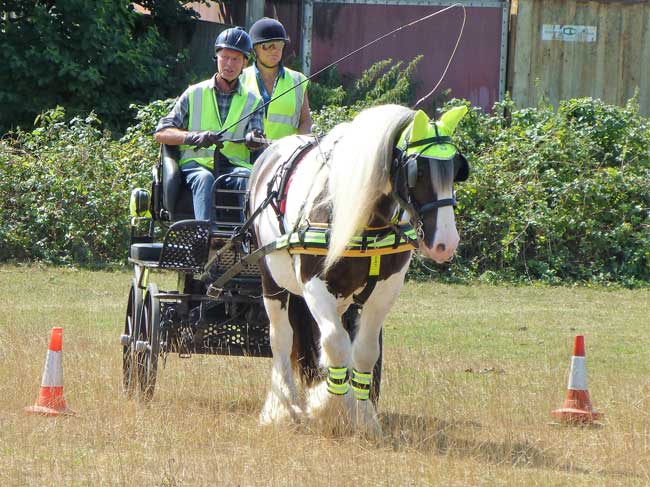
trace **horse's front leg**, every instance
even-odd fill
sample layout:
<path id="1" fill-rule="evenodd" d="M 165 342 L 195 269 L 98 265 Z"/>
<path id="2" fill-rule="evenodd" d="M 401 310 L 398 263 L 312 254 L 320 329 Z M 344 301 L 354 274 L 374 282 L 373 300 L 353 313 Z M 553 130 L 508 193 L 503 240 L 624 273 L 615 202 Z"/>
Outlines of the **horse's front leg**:
<path id="1" fill-rule="evenodd" d="M 298 422 L 302 412 L 297 403 L 297 397 L 291 362 L 291 355 L 293 343 L 293 333 L 288 314 L 289 292 L 276 284 L 267 268 L 261 265 L 264 296 L 264 304 L 270 323 L 270 340 L 273 357 L 272 362 L 271 385 L 259 419 L 262 424 L 281 423 L 290 419 L 294 422 Z"/>
<path id="2" fill-rule="evenodd" d="M 355 410 L 355 419 L 360 429 L 365 429 L 367 434 L 377 437 L 381 434 L 381 430 L 375 409 L 369 397 L 370 389 L 372 382 L 372 372 L 380 353 L 379 342 L 379 337 L 385 318 L 395 302 L 403 285 L 405 269 L 378 283 L 375 289 L 363 307 L 361 313 L 354 341 L 352 345 L 352 363 L 350 379 L 353 394 L 356 399 Z"/>
<path id="3" fill-rule="evenodd" d="M 319 421 L 327 428 L 338 430 L 349 422 L 354 404 L 352 396 L 349 390 L 349 367 L 351 360 L 351 344 L 349 336 L 342 324 L 337 308 L 337 301 L 335 296 L 330 293 L 325 282 L 320 279 L 314 277 L 305 283 L 303 291 L 303 296 L 320 330 L 320 364 L 327 372 L 326 380 L 320 383 L 308 392 L 307 412 L 310 417 Z"/>

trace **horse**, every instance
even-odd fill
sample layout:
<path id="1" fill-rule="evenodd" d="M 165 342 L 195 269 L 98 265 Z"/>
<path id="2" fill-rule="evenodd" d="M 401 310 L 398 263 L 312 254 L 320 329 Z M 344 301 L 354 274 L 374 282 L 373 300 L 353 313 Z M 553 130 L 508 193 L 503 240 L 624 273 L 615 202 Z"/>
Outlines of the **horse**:
<path id="1" fill-rule="evenodd" d="M 332 427 L 354 428 L 375 436 L 381 432 L 374 404 L 368 400 L 373 368 L 380 354 L 379 338 L 384 320 L 400 293 L 414 248 L 438 263 L 450 261 L 460 241 L 453 214 L 456 203 L 453 182 L 466 179 L 470 168 L 450 140 L 453 130 L 468 108 L 459 107 L 444 114 L 438 122 L 431 122 L 425 113 L 396 105 L 384 105 L 363 110 L 351 122 L 339 124 L 320 140 L 300 135 L 286 137 L 270 145 L 257 160 L 248 185 L 248 211 L 254 218 L 252 232 L 258 248 L 283 239 L 293 244 L 264 256 L 259 262 L 265 307 L 269 318 L 272 355 L 271 385 L 259 418 L 262 424 L 299 423 L 306 419 Z M 341 317 L 354 302 L 361 308 L 353 330 L 347 330 Z M 372 245 L 367 242 L 389 241 L 390 245 Z M 280 186 L 279 179 L 292 183 Z M 312 242 L 304 236 L 313 233 Z"/>

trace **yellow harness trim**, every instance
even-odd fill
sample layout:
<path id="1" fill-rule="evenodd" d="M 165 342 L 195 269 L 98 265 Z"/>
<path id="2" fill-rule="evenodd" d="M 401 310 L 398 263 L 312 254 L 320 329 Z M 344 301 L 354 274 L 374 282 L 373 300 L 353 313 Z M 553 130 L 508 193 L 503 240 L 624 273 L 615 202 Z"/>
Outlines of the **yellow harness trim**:
<path id="1" fill-rule="evenodd" d="M 413 245 L 405 241 L 400 236 L 397 247 L 395 245 L 396 233 L 390 233 L 386 235 L 360 235 L 353 237 L 348 247 L 343 253 L 342 257 L 368 257 L 375 258 L 371 263 L 371 272 L 377 272 L 369 275 L 379 275 L 379 269 L 380 265 L 379 256 L 388 255 L 407 252 L 413 250 Z M 278 237 L 276 249 L 285 249 L 291 254 L 314 255 L 326 255 L 328 251 L 327 244 L 326 231 L 330 226 L 325 223 L 309 223 L 309 227 Z M 391 228 L 390 225 L 380 227 L 368 227 L 363 232 L 387 230 Z M 403 233 L 413 239 L 417 239 L 415 230 L 409 226 Z"/>
<path id="2" fill-rule="evenodd" d="M 413 246 L 409 244 L 401 245 L 396 248 L 370 249 L 365 251 L 357 250 L 345 250 L 342 257 L 369 257 L 387 255 L 406 252 L 414 250 Z M 288 249 L 290 254 L 313 255 L 327 255 L 327 249 L 315 248 L 303 248 L 296 247 Z"/>
<path id="3" fill-rule="evenodd" d="M 369 271 L 369 276 L 379 276 L 380 270 L 381 256 L 377 255 L 372 255 L 371 258 L 370 266 Z"/>

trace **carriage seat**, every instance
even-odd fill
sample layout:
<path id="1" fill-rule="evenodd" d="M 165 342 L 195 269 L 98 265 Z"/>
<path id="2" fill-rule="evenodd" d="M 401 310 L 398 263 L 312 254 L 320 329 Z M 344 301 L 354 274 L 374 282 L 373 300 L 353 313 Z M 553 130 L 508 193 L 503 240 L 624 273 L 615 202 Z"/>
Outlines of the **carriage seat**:
<path id="1" fill-rule="evenodd" d="M 134 260 L 158 262 L 159 261 L 163 246 L 163 243 L 137 243 L 130 246 L 129 257 Z"/>
<path id="2" fill-rule="evenodd" d="M 184 220 L 191 220 L 195 218 L 192 195 L 191 191 L 183 179 L 179 165 L 180 153 L 179 147 L 163 144 L 161 151 L 161 167 L 160 171 L 161 193 L 160 199 L 161 211 L 161 218 L 173 222 Z M 218 211 L 217 219 L 227 222 L 241 223 L 238 210 L 222 210 Z M 227 207 L 233 207 L 238 205 L 238 199 L 226 190 L 219 198 L 221 204 Z"/>
<path id="3" fill-rule="evenodd" d="M 161 181 L 162 185 L 161 194 L 161 209 L 166 210 L 169 220 L 174 222 L 181 220 L 194 219 L 194 213 L 192 195 L 190 190 L 183 180 L 178 162 L 180 158 L 180 151 L 178 146 L 170 146 L 163 143 L 161 153 Z"/>

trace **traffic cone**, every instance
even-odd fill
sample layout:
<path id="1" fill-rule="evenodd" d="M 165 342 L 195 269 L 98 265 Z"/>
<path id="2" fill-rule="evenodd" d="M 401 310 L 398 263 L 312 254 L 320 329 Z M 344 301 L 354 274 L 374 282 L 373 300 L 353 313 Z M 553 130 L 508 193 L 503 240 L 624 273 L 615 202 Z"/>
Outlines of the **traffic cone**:
<path id="1" fill-rule="evenodd" d="M 52 416 L 63 415 L 73 415 L 76 413 L 67 407 L 63 394 L 62 345 L 62 327 L 52 327 L 49 349 L 47 353 L 39 396 L 34 406 L 25 407 L 25 411 L 29 413 Z"/>
<path id="2" fill-rule="evenodd" d="M 567 396 L 562 408 L 552 411 L 551 415 L 560 421 L 574 423 L 590 423 L 601 418 L 603 414 L 593 410 L 587 386 L 587 379 L 585 359 L 584 336 L 576 336 L 575 338 L 573 355 L 571 363 L 571 369 L 569 377 Z"/>

